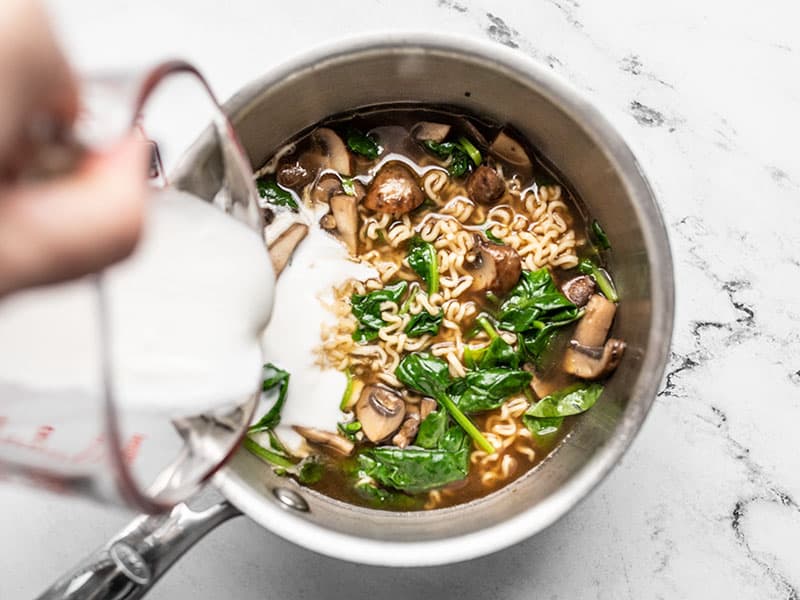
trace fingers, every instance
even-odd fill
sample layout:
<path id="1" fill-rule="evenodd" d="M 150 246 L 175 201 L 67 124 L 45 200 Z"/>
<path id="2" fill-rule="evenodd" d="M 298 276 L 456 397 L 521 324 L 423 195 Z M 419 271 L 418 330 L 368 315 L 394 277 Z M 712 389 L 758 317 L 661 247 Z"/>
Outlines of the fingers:
<path id="1" fill-rule="evenodd" d="M 32 0 L 0 0 L 0 115 L 0 171 L 6 180 L 25 167 L 26 150 L 42 140 L 32 139 L 36 132 L 31 130 L 32 124 L 46 123 L 52 128 L 66 130 L 76 117 L 78 110 L 78 97 L 75 79 L 51 31 L 47 17 L 39 2 Z"/>
<path id="2" fill-rule="evenodd" d="M 146 172 L 147 160 L 146 145 L 130 137 L 108 152 L 87 159 L 78 172 L 58 181 L 25 185 L 0 193 L 0 296 L 14 289 L 61 281 L 96 271 L 128 255 L 133 249 L 140 235 L 147 196 Z"/>

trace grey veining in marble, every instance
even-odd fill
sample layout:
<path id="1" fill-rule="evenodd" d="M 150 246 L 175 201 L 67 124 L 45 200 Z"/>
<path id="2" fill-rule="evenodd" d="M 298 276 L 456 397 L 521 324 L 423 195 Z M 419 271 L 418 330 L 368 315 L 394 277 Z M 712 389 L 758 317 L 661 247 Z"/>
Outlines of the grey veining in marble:
<path id="1" fill-rule="evenodd" d="M 154 590 L 153 599 L 280 598 L 717 598 L 798 600 L 800 591 L 800 277 L 800 41 L 796 1 L 729 2 L 718 0 L 681 0 L 670 2 L 559 0 L 441 0 L 397 2 L 281 2 L 272 13 L 258 0 L 129 1 L 51 0 L 57 24 L 74 60 L 83 68 L 137 64 L 177 53 L 200 65 L 223 98 L 280 60 L 320 41 L 374 29 L 450 31 L 490 39 L 538 59 L 583 91 L 617 126 L 633 148 L 653 184 L 669 228 L 676 266 L 677 310 L 675 336 L 669 370 L 652 413 L 629 453 L 608 479 L 572 513 L 540 535 L 496 556 L 445 568 L 404 571 L 359 567 L 316 556 L 282 541 L 242 518 L 223 527 L 183 560 Z M 28 598 L 129 518 L 119 511 L 2 486 L 0 598 Z"/>

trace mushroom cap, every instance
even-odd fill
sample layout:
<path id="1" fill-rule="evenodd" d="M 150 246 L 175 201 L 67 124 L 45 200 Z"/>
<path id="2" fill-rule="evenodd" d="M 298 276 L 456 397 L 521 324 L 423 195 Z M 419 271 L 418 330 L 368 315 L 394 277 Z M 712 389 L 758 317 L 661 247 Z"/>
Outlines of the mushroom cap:
<path id="1" fill-rule="evenodd" d="M 468 195 L 472 200 L 481 204 L 488 205 L 494 204 L 505 194 L 506 186 L 505 182 L 494 169 L 485 165 L 481 165 L 471 174 L 467 182 L 466 187 Z"/>
<path id="2" fill-rule="evenodd" d="M 293 426 L 293 429 L 310 443 L 321 444 L 326 446 L 345 456 L 349 456 L 353 452 L 355 445 L 349 440 L 335 433 L 314 428 L 298 426 Z"/>
<path id="3" fill-rule="evenodd" d="M 308 226 L 303 223 L 293 223 L 272 243 L 268 247 L 270 258 L 272 260 L 274 271 L 277 278 L 288 263 L 295 249 L 308 233 Z"/>
<path id="4" fill-rule="evenodd" d="M 478 292 L 483 291 L 491 291 L 502 296 L 507 292 L 518 282 L 522 269 L 521 260 L 518 253 L 510 246 L 498 244 L 484 240 L 481 236 L 476 235 L 476 243 L 472 250 L 465 257 L 465 268 L 470 271 L 473 278 L 471 289 Z"/>
<path id="5" fill-rule="evenodd" d="M 315 203 L 327 203 L 333 194 L 342 192 L 342 183 L 338 176 L 331 173 L 327 173 L 322 175 L 312 189 L 310 195 L 311 200 Z"/>
<path id="6" fill-rule="evenodd" d="M 497 136 L 490 146 L 490 150 L 493 154 L 511 164 L 522 167 L 530 167 L 531 163 L 530 159 L 521 145 L 502 130 Z"/>
<path id="7" fill-rule="evenodd" d="M 582 275 L 571 279 L 562 285 L 562 290 L 566 297 L 574 304 L 579 307 L 585 306 L 593 294 L 596 286 L 594 279 L 587 275 Z"/>
<path id="8" fill-rule="evenodd" d="M 355 413 L 362 426 L 362 431 L 367 439 L 373 442 L 379 442 L 391 436 L 401 425 L 405 416 L 405 403 L 400 395 L 390 388 L 380 385 L 369 385 L 364 387 L 355 408 Z"/>
<path id="9" fill-rule="evenodd" d="M 335 220 L 335 226 L 341 238 L 352 255 L 357 254 L 358 232 L 358 218 L 357 201 L 356 197 L 344 194 L 334 194 L 330 200 L 330 206 L 331 212 Z"/>
<path id="10" fill-rule="evenodd" d="M 414 125 L 411 130 L 411 134 L 415 139 L 423 141 L 429 140 L 437 142 L 442 142 L 450 132 L 451 126 L 447 124 L 425 121 L 421 121 Z"/>
<path id="11" fill-rule="evenodd" d="M 325 127 L 319 127 L 311 133 L 312 140 L 325 158 L 325 165 L 342 175 L 351 176 L 351 170 L 350 155 L 343 141 L 332 129 Z"/>
<path id="12" fill-rule="evenodd" d="M 370 184 L 363 202 L 365 207 L 374 211 L 396 215 L 408 213 L 424 203 L 424 194 L 417 182 L 415 174 L 405 165 L 399 162 L 390 162 L 383 166 L 375 176 Z"/>

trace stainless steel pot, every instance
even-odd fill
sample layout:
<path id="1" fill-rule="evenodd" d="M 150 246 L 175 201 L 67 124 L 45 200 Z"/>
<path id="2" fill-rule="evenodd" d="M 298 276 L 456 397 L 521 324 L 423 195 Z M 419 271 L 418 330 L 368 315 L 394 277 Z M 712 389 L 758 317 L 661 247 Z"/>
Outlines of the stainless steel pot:
<path id="1" fill-rule="evenodd" d="M 673 271 L 666 232 L 650 187 L 629 148 L 602 115 L 550 70 L 505 47 L 459 37 L 427 34 L 374 36 L 332 44 L 291 61 L 239 92 L 225 107 L 255 168 L 260 166 L 284 140 L 332 114 L 367 105 L 404 101 L 454 105 L 501 122 L 511 123 L 555 164 L 603 224 L 614 244 L 611 264 L 622 299 L 613 334 L 629 342 L 625 358 L 608 385 L 601 402 L 580 418 L 566 442 L 526 476 L 486 498 L 458 507 L 425 512 L 393 513 L 366 509 L 339 503 L 274 475 L 256 458 L 241 450 L 215 478 L 215 484 L 233 506 L 264 527 L 308 549 L 337 558 L 374 565 L 401 566 L 435 565 L 465 560 L 503 549 L 546 528 L 578 503 L 615 465 L 641 426 L 655 396 L 667 359 L 673 319 Z M 181 504 L 169 516 L 141 517 L 44 597 L 88 597 L 99 589 L 123 598 L 139 597 L 181 553 L 213 526 L 238 512 L 227 504 L 197 514 Z M 181 185 L 203 196 L 216 176 L 210 142 L 201 138 L 178 173 Z"/>

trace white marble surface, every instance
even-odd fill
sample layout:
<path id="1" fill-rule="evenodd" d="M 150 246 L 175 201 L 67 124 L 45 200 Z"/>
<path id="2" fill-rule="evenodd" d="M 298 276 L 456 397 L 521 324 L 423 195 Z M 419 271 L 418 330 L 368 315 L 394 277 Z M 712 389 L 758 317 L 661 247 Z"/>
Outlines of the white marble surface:
<path id="1" fill-rule="evenodd" d="M 800 49 L 795 0 L 751 2 L 680 0 L 670 2 L 555 0 L 452 0 L 393 2 L 291 2 L 269 13 L 263 0 L 101 1 L 54 0 L 50 3 L 73 60 L 83 68 L 137 63 L 178 54 L 200 65 L 223 98 L 274 64 L 316 42 L 380 28 L 445 30 L 496 40 L 545 62 L 589 96 L 623 133 L 642 162 L 660 200 L 673 243 L 678 299 L 673 355 L 663 389 L 642 432 L 620 466 L 583 504 L 547 531 L 507 551 L 474 562 L 442 568 L 405 571 L 359 567 L 319 557 L 284 542 L 243 518 L 221 527 L 176 566 L 152 593 L 152 599 L 285 598 L 692 598 L 797 599 L 800 594 L 800 455 L 796 444 L 800 412 Z M 125 512 L 2 485 L 0 489 L 0 599 L 28 598 L 128 520 Z"/>

